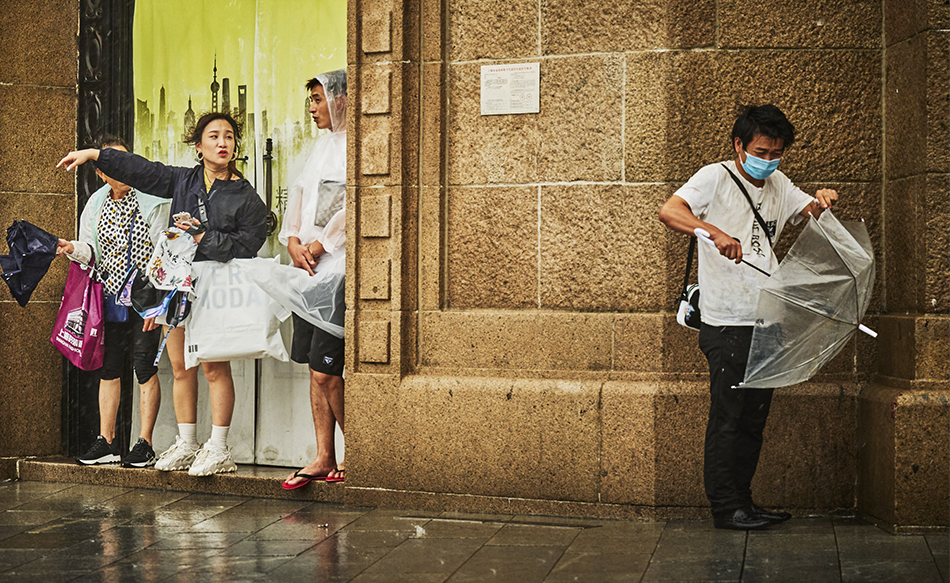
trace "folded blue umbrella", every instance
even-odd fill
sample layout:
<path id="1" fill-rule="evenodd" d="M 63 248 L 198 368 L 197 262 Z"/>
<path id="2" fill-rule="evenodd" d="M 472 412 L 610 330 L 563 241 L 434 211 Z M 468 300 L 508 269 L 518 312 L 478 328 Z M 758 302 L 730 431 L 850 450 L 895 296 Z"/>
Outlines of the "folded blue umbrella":
<path id="1" fill-rule="evenodd" d="M 9 255 L 0 256 L 0 276 L 8 285 L 11 293 L 21 307 L 26 306 L 33 292 L 47 272 L 56 254 L 58 238 L 26 221 L 15 221 L 7 230 L 7 241 L 10 251 Z"/>

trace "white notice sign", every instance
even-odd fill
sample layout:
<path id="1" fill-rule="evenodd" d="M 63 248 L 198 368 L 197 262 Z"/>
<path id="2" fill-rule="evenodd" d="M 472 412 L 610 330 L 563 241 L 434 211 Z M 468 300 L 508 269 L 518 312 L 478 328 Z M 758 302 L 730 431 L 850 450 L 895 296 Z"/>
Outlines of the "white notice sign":
<path id="1" fill-rule="evenodd" d="M 481 67 L 481 115 L 492 115 L 540 113 L 540 63 L 524 63 L 526 64 L 486 65 Z"/>

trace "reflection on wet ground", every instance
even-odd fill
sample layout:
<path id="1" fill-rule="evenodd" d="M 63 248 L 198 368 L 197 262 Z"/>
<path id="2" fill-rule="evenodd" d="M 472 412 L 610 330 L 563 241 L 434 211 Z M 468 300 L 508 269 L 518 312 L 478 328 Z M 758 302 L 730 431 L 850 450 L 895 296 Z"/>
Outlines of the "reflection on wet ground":
<path id="1" fill-rule="evenodd" d="M 826 582 L 901 581 L 948 583 L 948 535 L 894 536 L 854 518 L 797 518 L 766 531 L 748 533 L 713 530 L 711 521 L 644 522 L 358 508 L 326 503 L 238 497 L 116 487 L 35 482 L 0 482 L 0 581 L 56 583 L 62 581 L 99 582 L 217 581 L 344 582 L 471 582 L 494 581 L 534 582 L 693 581 L 765 581 Z"/>

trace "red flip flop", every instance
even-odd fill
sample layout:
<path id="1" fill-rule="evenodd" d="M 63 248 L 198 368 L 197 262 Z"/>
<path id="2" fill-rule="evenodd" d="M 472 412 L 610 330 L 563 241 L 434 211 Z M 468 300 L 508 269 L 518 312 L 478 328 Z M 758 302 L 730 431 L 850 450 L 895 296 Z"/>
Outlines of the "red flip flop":
<path id="1" fill-rule="evenodd" d="M 286 490 L 294 490 L 305 486 L 313 481 L 320 481 L 327 480 L 327 474 L 316 476 L 302 473 L 302 469 L 295 472 L 291 480 L 295 478 L 304 478 L 304 481 L 294 484 L 290 484 L 288 480 L 282 482 L 282 488 Z"/>
<path id="2" fill-rule="evenodd" d="M 345 481 L 345 469 L 336 468 L 334 471 L 341 475 L 332 477 L 328 476 L 324 478 L 327 483 L 340 483 Z"/>

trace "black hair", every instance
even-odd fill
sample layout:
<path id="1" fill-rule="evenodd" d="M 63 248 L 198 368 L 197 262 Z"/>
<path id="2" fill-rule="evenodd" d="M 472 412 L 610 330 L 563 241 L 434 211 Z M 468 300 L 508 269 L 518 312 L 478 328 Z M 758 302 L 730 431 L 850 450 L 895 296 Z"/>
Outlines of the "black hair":
<path id="1" fill-rule="evenodd" d="M 758 135 L 773 139 L 782 139 L 784 149 L 789 147 L 795 142 L 795 131 L 794 127 L 781 110 L 772 104 L 757 106 L 749 106 L 745 108 L 735 121 L 732 132 L 732 142 L 739 138 L 744 149 Z"/>
<path id="2" fill-rule="evenodd" d="M 322 86 L 322 83 L 315 77 L 307 81 L 306 86 L 307 91 L 312 91 L 314 87 L 318 86 Z"/>
<path id="3" fill-rule="evenodd" d="M 128 152 L 132 152 L 132 149 L 125 140 L 116 136 L 107 134 L 102 136 L 98 143 L 99 150 L 111 147 L 119 146 L 123 148 Z"/>
<path id="4" fill-rule="evenodd" d="M 233 130 L 235 142 L 235 151 L 234 156 L 237 157 L 237 153 L 239 149 L 242 135 L 239 123 L 229 114 L 222 112 L 209 112 L 202 115 L 197 121 L 189 133 L 185 135 L 184 143 L 188 144 L 197 145 L 201 142 L 203 132 L 210 123 L 217 120 L 224 120 L 228 122 Z M 228 162 L 229 180 L 232 174 L 244 179 L 243 174 L 237 169 L 234 158 Z"/>

